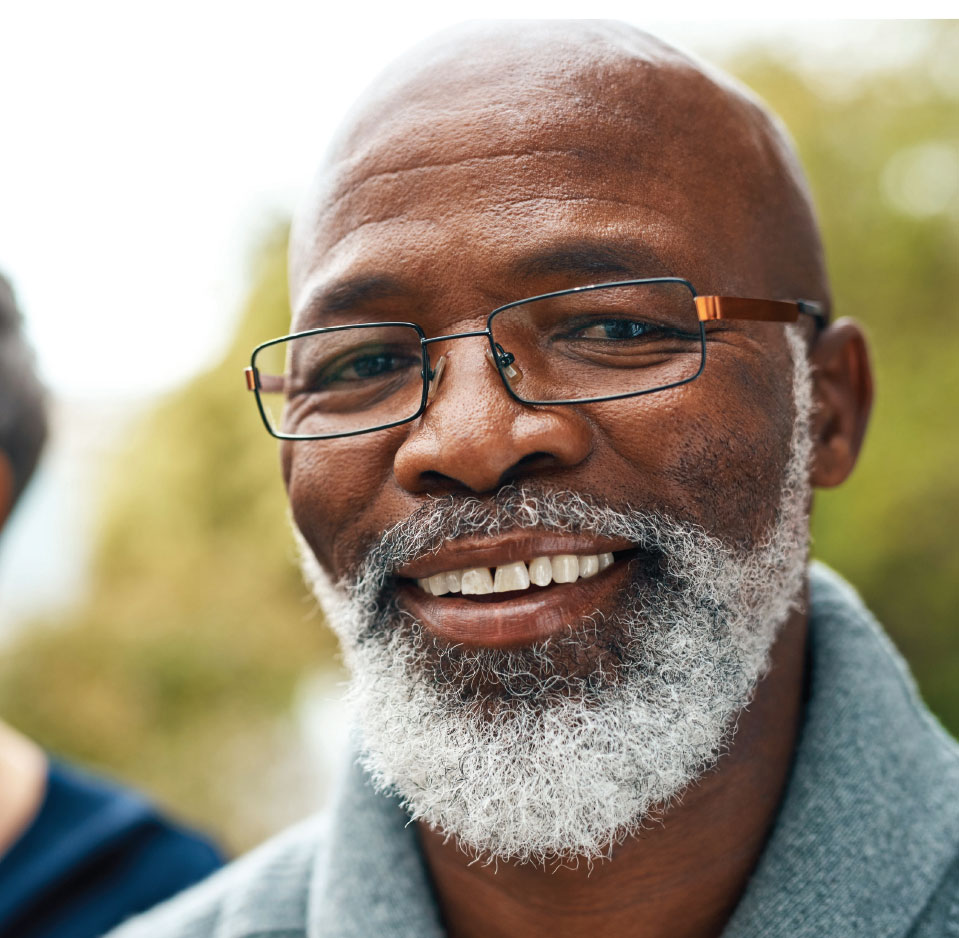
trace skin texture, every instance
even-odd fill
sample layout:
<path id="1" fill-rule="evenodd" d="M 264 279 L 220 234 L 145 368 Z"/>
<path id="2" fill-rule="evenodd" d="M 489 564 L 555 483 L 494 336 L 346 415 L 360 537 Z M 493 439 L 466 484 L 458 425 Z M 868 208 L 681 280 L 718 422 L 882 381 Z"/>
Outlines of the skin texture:
<path id="1" fill-rule="evenodd" d="M 483 25 L 442 35 L 392 67 L 360 105 L 333 148 L 294 230 L 290 261 L 294 330 L 315 325 L 322 305 L 339 307 L 336 322 L 413 320 L 431 336 L 483 328 L 488 311 L 511 300 L 586 283 L 659 275 L 686 276 L 701 293 L 830 301 L 818 234 L 801 173 L 779 126 L 748 94 L 642 33 L 615 24 L 552 23 Z M 448 355 L 442 386 L 424 416 L 401 427 L 349 439 L 285 444 L 281 462 L 295 520 L 322 566 L 336 578 L 355 568 L 377 535 L 435 495 L 490 494 L 509 480 L 574 490 L 620 505 L 651 507 L 694 522 L 732 544 L 751 545 L 772 522 L 792 427 L 791 368 L 781 324 L 730 322 L 710 326 L 704 375 L 682 388 L 630 400 L 573 406 L 530 407 L 511 400 L 485 355 L 484 339 L 463 339 L 431 346 L 432 361 Z M 806 621 L 795 612 L 773 649 L 773 666 L 741 722 L 735 744 L 714 770 L 658 823 L 588 875 L 585 868 L 554 873 L 508 864 L 471 866 L 453 842 L 422 828 L 421 838 L 450 935 L 538 935 L 703 936 L 720 934 L 762 849 L 782 793 L 800 719 Z M 813 485 L 837 485 L 852 471 L 863 437 L 872 394 L 863 333 L 846 319 L 817 334 L 807 323 L 816 392 Z"/>

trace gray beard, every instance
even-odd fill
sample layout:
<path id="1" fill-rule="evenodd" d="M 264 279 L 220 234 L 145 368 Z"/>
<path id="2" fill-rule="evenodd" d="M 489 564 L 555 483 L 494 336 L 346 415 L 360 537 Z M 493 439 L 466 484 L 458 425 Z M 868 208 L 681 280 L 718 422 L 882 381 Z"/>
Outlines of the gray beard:
<path id="1" fill-rule="evenodd" d="M 799 331 L 787 332 L 793 363 L 794 427 L 775 520 L 766 535 L 747 550 L 734 549 L 697 526 L 650 511 L 620 511 L 575 493 L 508 486 L 489 499 L 454 497 L 433 501 L 385 533 L 356 574 L 333 585 L 301 538 L 303 570 L 339 637 L 352 676 L 348 693 L 359 735 L 360 758 L 378 790 L 398 796 L 413 819 L 428 823 L 480 860 L 546 864 L 597 860 L 662 812 L 711 767 L 733 740 L 738 713 L 748 704 L 769 664 L 769 653 L 780 627 L 801 599 L 808 545 L 811 377 Z M 492 534 L 515 529 L 590 533 L 629 540 L 640 548 L 630 585 L 618 599 L 615 617 L 598 611 L 543 642 L 521 649 L 470 649 L 442 644 L 397 604 L 391 582 L 395 568 L 438 550 L 448 540 L 474 533 Z"/>

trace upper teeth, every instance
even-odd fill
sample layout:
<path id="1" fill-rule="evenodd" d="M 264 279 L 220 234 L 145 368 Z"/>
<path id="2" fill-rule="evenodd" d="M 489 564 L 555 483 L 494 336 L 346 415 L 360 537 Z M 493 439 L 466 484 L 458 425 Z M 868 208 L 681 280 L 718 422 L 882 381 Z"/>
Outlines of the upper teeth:
<path id="1" fill-rule="evenodd" d="M 538 557 L 528 562 L 519 561 L 497 566 L 491 574 L 490 567 L 471 567 L 437 574 L 417 580 L 419 587 L 426 592 L 436 596 L 461 592 L 465 595 L 478 595 L 526 589 L 532 583 L 538 586 L 547 586 L 552 582 L 567 583 L 592 576 L 610 566 L 615 561 L 612 553 L 586 555 L 568 554 Z"/>

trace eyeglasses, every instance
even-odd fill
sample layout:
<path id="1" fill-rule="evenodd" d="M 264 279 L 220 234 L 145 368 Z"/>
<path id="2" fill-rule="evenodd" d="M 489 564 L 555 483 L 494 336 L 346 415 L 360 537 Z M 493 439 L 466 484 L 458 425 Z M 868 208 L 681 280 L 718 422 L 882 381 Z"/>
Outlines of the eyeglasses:
<path id="1" fill-rule="evenodd" d="M 422 415 L 441 381 L 446 355 L 431 365 L 429 345 L 467 337 L 484 337 L 488 343 L 487 354 L 511 397 L 528 405 L 564 405 L 616 400 L 670 389 L 691 382 L 703 372 L 706 359 L 706 322 L 717 320 L 795 322 L 802 313 L 813 318 L 820 327 L 826 322 L 821 305 L 807 300 L 788 301 L 697 295 L 691 283 L 681 278 L 667 277 L 596 284 L 548 293 L 506 304 L 490 312 L 485 329 L 427 338 L 421 326 L 408 322 L 364 323 L 317 328 L 267 341 L 256 347 L 244 375 L 268 432 L 281 440 L 317 440 L 351 436 L 399 426 Z"/>

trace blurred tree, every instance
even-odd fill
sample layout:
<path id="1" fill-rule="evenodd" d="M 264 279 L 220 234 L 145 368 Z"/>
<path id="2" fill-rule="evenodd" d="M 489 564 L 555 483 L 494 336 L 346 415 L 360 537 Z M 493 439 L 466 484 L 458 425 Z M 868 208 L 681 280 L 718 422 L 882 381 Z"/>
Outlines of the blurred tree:
<path id="1" fill-rule="evenodd" d="M 221 363 L 160 403 L 147 418 L 138 421 L 110 480 L 88 598 L 70 617 L 28 629 L 6 653 L 0 666 L 0 713 L 55 752 L 110 771 L 139 784 L 240 848 L 250 845 L 310 807 L 309 774 L 299 766 L 288 716 L 298 681 L 305 671 L 331 659 L 332 641 L 300 578 L 290 537 L 276 453 L 243 386 L 241 370 L 256 342 L 287 330 L 289 315 L 285 289 L 285 226 L 266 240 L 253 265 L 252 287 L 230 347 Z"/>
<path id="2" fill-rule="evenodd" d="M 861 52 L 826 66 L 822 60 L 789 62 L 785 55 L 761 48 L 726 64 L 778 112 L 795 137 L 818 204 L 834 292 L 835 315 L 852 315 L 864 323 L 872 341 L 877 391 L 873 420 L 860 465 L 850 480 L 838 490 L 818 493 L 813 528 L 815 554 L 850 578 L 908 658 L 927 702 L 953 733 L 959 733 L 959 633 L 955 612 L 959 582 L 959 544 L 953 528 L 959 519 L 959 435 L 955 414 L 959 397 L 959 21 L 863 24 Z M 869 48 L 877 44 L 912 51 L 909 67 L 877 68 Z"/>

